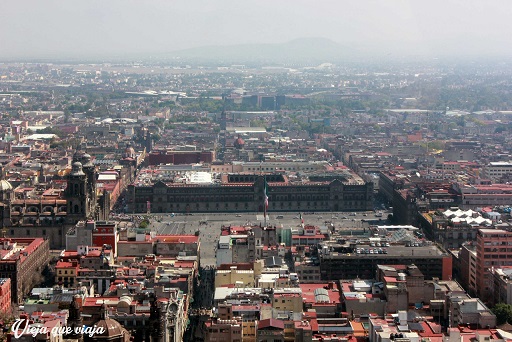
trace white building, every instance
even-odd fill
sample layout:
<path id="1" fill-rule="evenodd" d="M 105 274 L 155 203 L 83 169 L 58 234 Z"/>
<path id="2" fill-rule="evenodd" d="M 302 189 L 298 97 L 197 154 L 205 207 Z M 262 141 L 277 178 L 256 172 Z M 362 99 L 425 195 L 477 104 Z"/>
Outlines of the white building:
<path id="1" fill-rule="evenodd" d="M 510 162 L 490 162 L 489 165 L 485 166 L 484 169 L 484 176 L 494 182 L 496 182 L 502 177 L 507 174 L 512 174 L 512 163 Z"/>

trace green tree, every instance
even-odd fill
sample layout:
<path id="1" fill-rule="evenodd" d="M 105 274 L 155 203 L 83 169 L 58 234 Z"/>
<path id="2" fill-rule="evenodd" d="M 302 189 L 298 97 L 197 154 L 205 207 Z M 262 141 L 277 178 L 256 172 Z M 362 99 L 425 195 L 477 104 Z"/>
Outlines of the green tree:
<path id="1" fill-rule="evenodd" d="M 507 130 L 505 126 L 500 126 L 496 128 L 494 133 L 498 133 L 497 134 L 505 132 Z"/>
<path id="2" fill-rule="evenodd" d="M 503 324 L 507 322 L 512 324 L 512 305 L 503 303 L 497 303 L 492 310 L 492 312 L 496 315 L 497 319 L 497 324 L 499 325 Z"/>
<path id="3" fill-rule="evenodd" d="M 40 134 L 54 134 L 58 136 L 59 138 L 63 138 L 66 134 L 62 131 L 60 129 L 49 126 L 45 128 L 37 130 L 37 133 Z"/>

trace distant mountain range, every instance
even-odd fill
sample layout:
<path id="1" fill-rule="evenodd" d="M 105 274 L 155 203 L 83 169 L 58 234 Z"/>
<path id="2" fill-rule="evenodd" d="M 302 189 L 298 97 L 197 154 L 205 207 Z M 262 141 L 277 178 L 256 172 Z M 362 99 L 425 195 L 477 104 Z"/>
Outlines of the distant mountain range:
<path id="1" fill-rule="evenodd" d="M 334 62 L 354 58 L 355 50 L 347 47 L 325 38 L 300 38 L 285 43 L 275 44 L 247 44 L 220 46 L 208 46 L 193 48 L 172 52 L 161 57 L 180 58 L 184 60 L 199 61 L 222 61 L 228 63 L 232 63 L 241 64 L 249 62 L 290 63 L 311 63 Z"/>

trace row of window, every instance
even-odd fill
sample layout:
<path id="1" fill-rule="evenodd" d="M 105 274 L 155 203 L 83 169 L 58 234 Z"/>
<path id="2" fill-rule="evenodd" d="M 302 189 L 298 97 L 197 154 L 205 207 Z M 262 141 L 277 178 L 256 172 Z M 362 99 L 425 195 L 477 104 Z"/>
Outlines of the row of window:
<path id="1" fill-rule="evenodd" d="M 0 271 L 3 270 L 16 270 L 15 265 L 11 264 L 12 265 L 0 264 Z"/>

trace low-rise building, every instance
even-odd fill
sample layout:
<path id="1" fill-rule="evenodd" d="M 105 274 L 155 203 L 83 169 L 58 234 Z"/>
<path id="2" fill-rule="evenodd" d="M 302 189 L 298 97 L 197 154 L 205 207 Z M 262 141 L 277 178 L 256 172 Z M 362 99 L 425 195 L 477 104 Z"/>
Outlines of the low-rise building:
<path id="1" fill-rule="evenodd" d="M 370 314 L 370 313 L 382 316 L 386 313 L 386 301 L 384 296 L 383 283 L 372 280 L 344 280 L 340 282 L 342 302 L 345 306 L 345 310 L 352 318 Z"/>
<path id="2" fill-rule="evenodd" d="M 64 261 L 58 261 L 56 265 L 56 270 L 55 283 L 60 285 L 64 285 L 66 287 L 72 287 L 77 285 L 76 279 L 78 275 L 79 264 L 76 260 L 68 262 Z"/>
<path id="3" fill-rule="evenodd" d="M 237 287 L 252 287 L 255 285 L 255 281 L 254 270 L 237 269 L 237 266 L 231 266 L 229 270 L 217 270 L 215 274 L 215 287 L 217 287 L 233 285 Z"/>
<path id="4" fill-rule="evenodd" d="M 343 279 L 369 279 L 373 278 L 378 267 L 377 265 L 410 265 L 414 263 L 427 279 L 431 279 L 435 277 L 442 279 L 450 279 L 452 276 L 452 259 L 451 255 L 433 244 L 424 244 L 426 245 L 397 243 L 385 248 L 385 252 L 380 254 L 378 249 L 367 244 L 340 245 L 332 241 L 324 241 L 319 249 L 319 256 L 321 279 L 325 281 Z M 358 252 L 357 248 L 364 249 L 365 253 Z M 371 250 L 371 254 L 366 252 Z"/>

